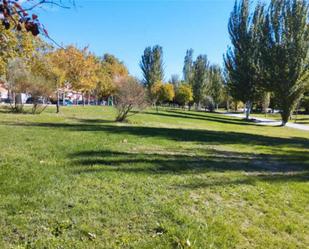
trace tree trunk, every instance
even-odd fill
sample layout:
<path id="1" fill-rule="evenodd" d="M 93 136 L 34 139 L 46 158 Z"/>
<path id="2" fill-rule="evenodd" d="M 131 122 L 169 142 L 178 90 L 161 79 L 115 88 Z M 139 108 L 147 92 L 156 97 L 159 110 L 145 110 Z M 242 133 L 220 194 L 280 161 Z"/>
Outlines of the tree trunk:
<path id="1" fill-rule="evenodd" d="M 85 97 L 83 92 L 82 95 L 83 106 L 85 106 Z"/>
<path id="2" fill-rule="evenodd" d="M 282 126 L 285 126 L 288 122 L 291 115 L 291 111 L 290 108 L 286 107 L 287 108 L 283 108 L 281 114 L 282 122 Z"/>
<path id="3" fill-rule="evenodd" d="M 246 118 L 248 121 L 250 116 L 252 104 L 251 101 L 247 101 L 246 103 L 245 110 L 246 114 Z"/>
<path id="4" fill-rule="evenodd" d="M 234 101 L 234 111 L 237 112 L 238 110 L 238 102 L 236 101 Z"/>
<path id="5" fill-rule="evenodd" d="M 60 111 L 60 102 L 59 89 L 57 89 L 57 98 L 56 109 L 56 113 L 59 113 Z"/>
<path id="6" fill-rule="evenodd" d="M 227 106 L 226 107 L 228 113 L 230 110 L 230 104 L 228 99 L 226 103 Z"/>
<path id="7" fill-rule="evenodd" d="M 63 99 L 63 106 L 65 106 L 65 92 L 63 92 L 63 97 L 62 95 Z"/>
<path id="8" fill-rule="evenodd" d="M 15 107 L 16 103 L 16 94 L 14 91 L 12 94 L 12 105 L 14 105 Z"/>

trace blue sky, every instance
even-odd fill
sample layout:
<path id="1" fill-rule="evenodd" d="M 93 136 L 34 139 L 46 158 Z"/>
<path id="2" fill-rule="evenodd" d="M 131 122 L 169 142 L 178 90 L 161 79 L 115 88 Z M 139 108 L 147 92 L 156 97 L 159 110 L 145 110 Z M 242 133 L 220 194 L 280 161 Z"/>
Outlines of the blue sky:
<path id="1" fill-rule="evenodd" d="M 102 55 L 107 52 L 115 55 L 125 63 L 132 75 L 141 77 L 139 62 L 145 46 L 161 45 L 164 51 L 165 79 L 169 79 L 171 74 L 178 74 L 182 77 L 182 70 L 185 53 L 188 48 L 193 48 L 195 57 L 199 54 L 206 54 L 211 62 L 222 65 L 222 57 L 229 44 L 229 38 L 227 30 L 228 19 L 235 0 L 154 0 L 150 1 L 144 0 L 126 1 L 115 0 L 111 1 L 103 0 L 75 0 L 77 6 L 68 10 L 55 8 L 40 11 L 40 20 L 46 27 L 51 37 L 59 43 L 64 45 L 73 44 L 81 47 L 89 45 L 89 49 L 98 55 Z"/>

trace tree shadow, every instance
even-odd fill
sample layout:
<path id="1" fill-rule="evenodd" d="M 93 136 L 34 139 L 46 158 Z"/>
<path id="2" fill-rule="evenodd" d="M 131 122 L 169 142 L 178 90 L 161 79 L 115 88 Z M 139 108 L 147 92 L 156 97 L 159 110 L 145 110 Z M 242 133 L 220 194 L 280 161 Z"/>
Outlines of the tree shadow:
<path id="1" fill-rule="evenodd" d="M 221 178 L 218 180 L 211 179 L 207 181 L 199 179 L 194 179 L 194 181 L 188 183 L 175 185 L 174 187 L 189 188 L 189 189 L 206 188 L 216 187 L 220 186 L 224 187 L 242 185 L 255 185 L 261 181 L 266 182 L 270 184 L 280 183 L 285 182 L 285 183 L 292 182 L 305 182 L 309 181 L 309 171 L 305 171 L 301 172 L 279 172 L 275 173 L 263 172 L 265 173 L 257 172 L 256 174 L 248 175 L 243 176 L 241 179 L 232 180 L 231 178 Z"/>
<path id="2" fill-rule="evenodd" d="M 270 147 L 281 147 L 285 146 L 297 148 L 308 149 L 309 147 L 309 139 L 301 137 L 281 138 L 248 133 L 234 132 L 218 131 L 195 129 L 164 128 L 162 127 L 150 127 L 126 125 L 114 125 L 114 122 L 101 120 L 99 122 L 87 123 L 82 122 L 76 123 L 44 123 L 34 122 L 25 123 L 3 122 L 0 124 L 5 125 L 15 126 L 34 127 L 38 127 L 68 130 L 70 131 L 91 132 L 104 132 L 119 135 L 132 135 L 145 138 L 154 138 L 154 137 L 182 142 L 195 142 L 215 145 L 238 144 L 253 146 L 258 145 Z"/>
<path id="3" fill-rule="evenodd" d="M 231 118 L 226 116 L 219 117 L 220 114 L 217 114 L 217 116 L 213 116 L 207 115 L 209 113 L 201 114 L 195 113 L 188 111 L 187 112 L 178 110 L 174 111 L 167 110 L 163 112 L 144 112 L 144 114 L 155 115 L 159 116 L 177 118 L 192 119 L 204 121 L 214 122 L 227 124 L 240 125 L 247 125 L 258 126 L 253 122 L 251 122 L 244 119 Z"/>
<path id="4" fill-rule="evenodd" d="M 244 184 L 254 184 L 256 180 L 274 182 L 293 181 L 309 181 L 309 170 L 308 163 L 309 157 L 306 152 L 294 154 L 287 154 L 271 155 L 267 154 L 259 155 L 248 153 L 229 152 L 209 150 L 207 155 L 202 155 L 194 156 L 187 154 L 125 152 L 106 150 L 90 151 L 82 151 L 68 155 L 71 159 L 71 166 L 73 166 L 73 173 L 78 174 L 84 174 L 110 172 L 118 172 L 130 174 L 138 174 L 149 175 L 156 174 L 160 175 L 171 174 L 195 174 L 215 172 L 226 172 L 237 171 L 248 175 L 242 179 L 234 180 L 224 178 L 217 180 L 203 181 L 195 181 L 188 184 L 182 186 L 192 188 L 223 185 Z"/>
<path id="5" fill-rule="evenodd" d="M 116 122 L 114 120 L 100 119 L 88 119 L 82 118 L 70 117 L 69 119 L 77 122 L 89 124 L 106 124 L 104 123 L 111 124 Z"/>

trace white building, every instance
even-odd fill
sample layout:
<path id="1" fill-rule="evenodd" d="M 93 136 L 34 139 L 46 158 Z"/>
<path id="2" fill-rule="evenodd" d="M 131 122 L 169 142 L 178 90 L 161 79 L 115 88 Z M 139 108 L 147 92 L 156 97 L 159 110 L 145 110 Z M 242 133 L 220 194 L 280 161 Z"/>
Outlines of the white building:
<path id="1" fill-rule="evenodd" d="M 3 100 L 8 98 L 8 89 L 3 86 L 5 85 L 1 84 L 0 85 L 0 100 Z"/>

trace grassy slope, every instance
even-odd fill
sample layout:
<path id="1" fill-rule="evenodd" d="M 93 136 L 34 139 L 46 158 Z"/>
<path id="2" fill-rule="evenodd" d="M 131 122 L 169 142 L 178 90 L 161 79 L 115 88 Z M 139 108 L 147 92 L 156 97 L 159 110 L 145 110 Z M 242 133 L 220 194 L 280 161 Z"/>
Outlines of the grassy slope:
<path id="1" fill-rule="evenodd" d="M 287 128 L 262 127 L 223 115 L 180 111 L 150 112 L 132 117 L 129 124 L 118 124 L 111 122 L 114 116 L 113 110 L 100 107 L 70 108 L 64 109 L 61 115 L 55 115 L 52 110 L 37 116 L 0 113 L 0 248 L 173 248 L 186 248 L 190 243 L 192 248 L 305 248 L 309 246 L 309 138 L 309 133 Z"/>

